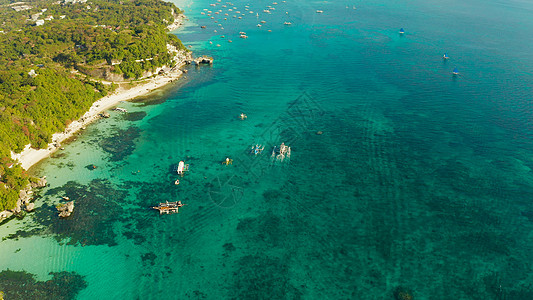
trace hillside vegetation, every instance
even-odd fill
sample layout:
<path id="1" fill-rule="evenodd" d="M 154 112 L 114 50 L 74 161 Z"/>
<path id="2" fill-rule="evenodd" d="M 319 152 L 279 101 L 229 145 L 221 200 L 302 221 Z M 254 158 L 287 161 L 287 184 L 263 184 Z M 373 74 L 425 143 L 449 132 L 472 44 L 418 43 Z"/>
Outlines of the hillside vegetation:
<path id="1" fill-rule="evenodd" d="M 166 28 L 181 11 L 174 4 L 158 0 L 72 0 L 50 1 L 46 0 L 19 2 L 0 0 L 0 72 L 0 211 L 14 208 L 19 190 L 28 183 L 28 177 L 22 169 L 11 160 L 10 151 L 19 152 L 28 144 L 35 148 L 47 147 L 53 133 L 63 131 L 70 122 L 77 119 L 87 111 L 94 101 L 104 96 L 113 89 L 115 85 L 103 84 L 95 74 L 111 73 L 127 80 L 139 78 L 146 72 L 171 63 L 172 58 L 167 49 L 167 43 L 179 49 L 186 49 L 177 37 L 166 32 Z"/>

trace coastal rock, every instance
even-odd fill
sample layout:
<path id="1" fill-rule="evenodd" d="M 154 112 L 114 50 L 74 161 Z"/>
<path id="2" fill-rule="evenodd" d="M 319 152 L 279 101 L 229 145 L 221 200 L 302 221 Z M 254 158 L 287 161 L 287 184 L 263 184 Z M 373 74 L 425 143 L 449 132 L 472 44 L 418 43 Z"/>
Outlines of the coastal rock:
<path id="1" fill-rule="evenodd" d="M 92 77 L 103 80 L 121 82 L 125 80 L 123 76 L 119 74 L 113 73 L 113 65 L 108 65 L 104 66 L 100 65 L 98 66 L 85 66 L 82 68 L 80 68 L 80 72 Z M 113 64 L 113 62 L 109 63 Z"/>
<path id="2" fill-rule="evenodd" d="M 13 212 L 9 211 L 4 211 L 0 212 L 0 220 L 6 219 L 12 216 L 13 214 Z"/>
<path id="3" fill-rule="evenodd" d="M 117 82 L 121 82 L 125 80 L 124 76 L 119 74 L 114 73 L 109 70 L 105 70 L 103 77 L 105 80 L 110 81 Z"/>
<path id="4" fill-rule="evenodd" d="M 35 207 L 35 204 L 33 203 L 28 203 L 26 206 L 26 211 L 29 212 L 33 211 Z"/>
<path id="5" fill-rule="evenodd" d="M 28 198 L 28 193 L 27 195 L 28 189 L 22 189 L 21 191 L 20 189 L 19 196 L 19 200 L 20 198 L 23 203 L 25 199 L 27 196 Z"/>
<path id="6" fill-rule="evenodd" d="M 145 78 L 155 75 L 153 74 L 158 74 L 158 73 L 157 69 L 156 72 L 147 71 L 143 72 L 141 78 Z"/>
<path id="7" fill-rule="evenodd" d="M 8 212 L 11 216 L 13 213 L 23 217 L 23 211 L 30 211 L 34 210 L 35 205 L 31 202 L 33 193 L 32 188 L 43 187 L 47 185 L 46 176 L 35 181 L 32 180 L 25 188 L 19 191 L 19 197 L 16 204 L 16 207 L 10 211 L 4 212 L 1 213 L 4 215 Z M 0 221 L 4 218 L 0 216 Z"/>
<path id="8" fill-rule="evenodd" d="M 58 204 L 56 207 L 59 213 L 59 217 L 65 218 L 70 216 L 72 214 L 74 207 L 74 201 L 72 201 L 62 204 Z"/>
<path id="9" fill-rule="evenodd" d="M 186 59 L 185 62 L 187 64 L 193 64 L 197 65 L 204 64 L 212 65 L 214 59 L 211 57 L 206 56 L 202 56 L 195 59 L 193 58 Z"/>
<path id="10" fill-rule="evenodd" d="M 14 213 L 16 213 L 17 214 L 21 212 L 22 210 L 22 199 L 19 198 L 17 201 L 16 208 L 15 206 Z"/>
<path id="11" fill-rule="evenodd" d="M 41 177 L 43 178 L 39 178 L 36 182 L 31 182 L 31 187 L 34 188 L 41 187 L 45 187 L 47 183 L 46 177 Z"/>

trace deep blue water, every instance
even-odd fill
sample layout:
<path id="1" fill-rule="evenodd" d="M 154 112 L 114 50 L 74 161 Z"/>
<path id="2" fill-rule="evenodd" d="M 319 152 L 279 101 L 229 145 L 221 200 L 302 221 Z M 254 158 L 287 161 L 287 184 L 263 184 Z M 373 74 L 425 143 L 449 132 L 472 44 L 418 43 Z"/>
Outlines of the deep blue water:
<path id="1" fill-rule="evenodd" d="M 50 280 L 49 272 L 72 271 L 84 276 L 87 286 L 78 293 L 79 299 L 393 299 L 401 290 L 413 295 L 415 299 L 533 299 L 533 239 L 533 145 L 532 134 L 533 4 L 526 1 L 373 1 L 339 2 L 290 0 L 276 4 L 266 1 L 224 3 L 201 1 L 178 2 L 190 20 L 176 33 L 195 55 L 207 54 L 216 58 L 213 67 L 188 67 L 187 76 L 161 93 L 136 102 L 121 104 L 131 115 L 112 114 L 112 118 L 95 123 L 57 155 L 36 167 L 33 172 L 47 176 L 51 185 L 40 193 L 41 208 L 21 221 L 12 221 L 0 229 L 2 237 L 11 236 L 0 243 L 0 269 L 25 270 L 41 280 Z M 78 203 L 72 220 L 64 222 L 56 220 L 53 206 L 65 194 Z M 148 208 L 164 200 L 186 202 L 179 214 L 162 216 Z M 284 142 L 291 147 L 291 157 L 281 161 L 271 157 L 272 148 Z M 184 159 L 191 169 L 175 186 L 172 166 Z M 32 236 L 13 239 L 16 229 L 40 228 Z M 257 156 L 249 154 L 250 146 L 263 143 L 265 151 Z M 226 157 L 233 159 L 233 165 L 222 165 Z M 93 171 L 85 167 L 90 163 L 99 166 Z M 243 121 L 237 119 L 241 112 L 249 117 Z M 238 38 L 241 31 L 246 32 L 247 39 Z M 460 74 L 451 75 L 456 66 Z"/>

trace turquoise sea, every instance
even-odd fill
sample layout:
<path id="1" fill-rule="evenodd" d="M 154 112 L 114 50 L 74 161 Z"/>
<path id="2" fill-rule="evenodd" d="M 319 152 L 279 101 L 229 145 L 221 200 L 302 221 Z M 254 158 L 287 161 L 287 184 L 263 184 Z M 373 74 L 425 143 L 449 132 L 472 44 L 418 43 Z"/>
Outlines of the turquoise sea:
<path id="1" fill-rule="evenodd" d="M 147 97 L 121 104 L 129 113 L 110 112 L 112 117 L 96 122 L 58 152 L 30 170 L 37 175 L 46 175 L 50 185 L 38 192 L 35 212 L 0 226 L 0 290 L 15 299 L 377 299 L 533 299 L 533 55 L 533 2 L 520 0 L 366 1 L 257 1 L 211 2 L 203 0 L 180 0 L 175 3 L 184 10 L 190 21 L 175 32 L 195 54 L 214 56 L 214 66 L 187 67 L 188 73 L 179 82 Z M 75 201 L 75 211 L 69 219 L 59 220 L 54 208 L 64 195 Z M 150 207 L 166 200 L 187 203 L 178 214 L 161 215 Z M 280 160 L 271 157 L 272 149 L 283 142 L 291 147 L 291 157 Z M 176 186 L 177 175 L 172 169 L 182 159 L 191 168 Z M 253 144 L 264 144 L 266 150 L 256 156 L 249 152 Z M 233 158 L 233 165 L 222 165 L 225 158 Z M 238 120 L 242 112 L 249 118 Z M 238 36 L 245 31 L 247 40 Z"/>

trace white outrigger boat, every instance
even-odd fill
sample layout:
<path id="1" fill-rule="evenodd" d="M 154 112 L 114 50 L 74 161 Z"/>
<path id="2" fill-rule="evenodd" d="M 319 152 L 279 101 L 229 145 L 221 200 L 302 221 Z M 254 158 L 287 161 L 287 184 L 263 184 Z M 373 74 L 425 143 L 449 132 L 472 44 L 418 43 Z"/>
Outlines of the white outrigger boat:
<path id="1" fill-rule="evenodd" d="M 184 161 L 180 161 L 176 167 L 174 169 L 179 175 L 183 177 L 184 173 L 184 172 L 189 171 L 189 164 L 185 164 Z"/>

